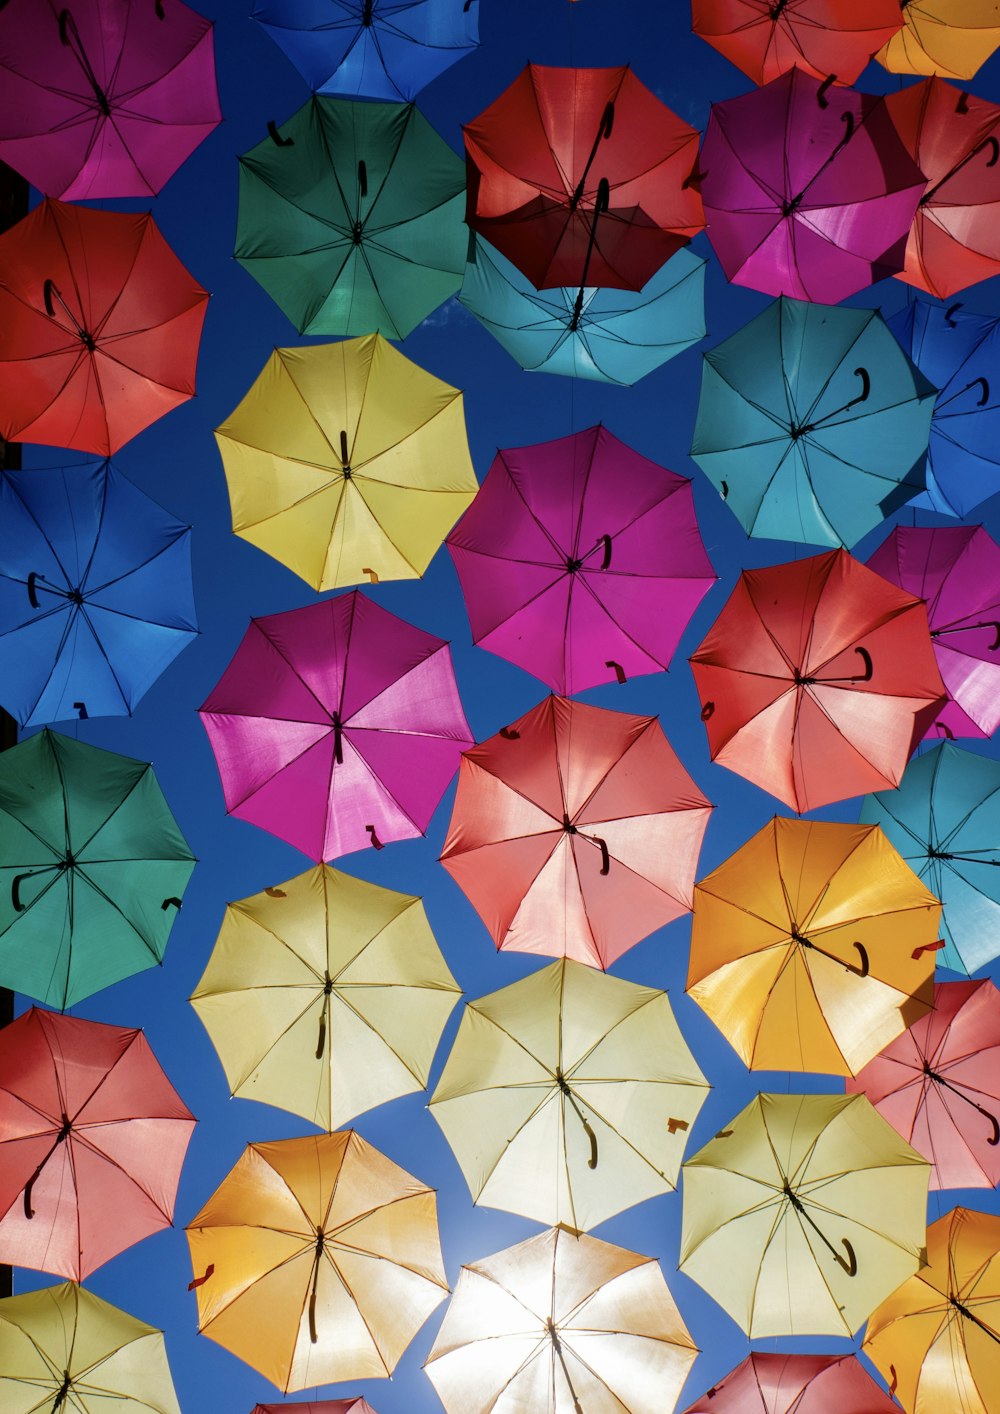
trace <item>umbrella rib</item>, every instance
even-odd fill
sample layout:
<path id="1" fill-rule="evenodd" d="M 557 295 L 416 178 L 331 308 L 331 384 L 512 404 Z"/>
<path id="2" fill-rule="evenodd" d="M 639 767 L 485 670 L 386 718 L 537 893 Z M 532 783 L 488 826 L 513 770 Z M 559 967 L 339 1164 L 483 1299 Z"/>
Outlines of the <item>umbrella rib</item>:
<path id="1" fill-rule="evenodd" d="M 118 914 L 144 946 L 157 965 L 162 964 L 162 958 L 156 951 L 153 945 L 144 935 L 133 920 L 127 916 L 119 904 L 106 893 L 85 870 L 84 866 L 76 865 L 77 871 L 90 887 Z"/>

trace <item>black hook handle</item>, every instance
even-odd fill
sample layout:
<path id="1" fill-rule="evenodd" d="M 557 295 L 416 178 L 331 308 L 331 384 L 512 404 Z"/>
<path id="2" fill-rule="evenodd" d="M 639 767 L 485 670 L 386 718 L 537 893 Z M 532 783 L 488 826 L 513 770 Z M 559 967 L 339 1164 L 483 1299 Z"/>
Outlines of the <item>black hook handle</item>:
<path id="1" fill-rule="evenodd" d="M 989 135 L 977 150 L 982 150 L 988 146 L 991 150 L 991 155 L 987 162 L 987 167 L 994 167 L 1000 159 L 1000 142 L 995 135 Z"/>
<path id="2" fill-rule="evenodd" d="M 20 898 L 20 885 L 23 880 L 31 876 L 29 873 L 22 873 L 15 876 L 12 881 L 11 890 L 11 897 L 13 908 L 18 912 L 24 911 L 27 905 L 22 902 Z"/>
<path id="3" fill-rule="evenodd" d="M 385 847 L 378 837 L 375 825 L 368 824 L 365 828 L 371 838 L 372 847 L 378 851 Z"/>
<path id="4" fill-rule="evenodd" d="M 366 164 L 362 159 L 358 163 L 358 179 L 360 195 L 363 199 L 368 195 L 368 188 Z"/>
<path id="5" fill-rule="evenodd" d="M 715 709 L 715 705 L 714 701 L 707 701 L 702 707 L 700 716 L 702 721 L 708 721 L 714 713 Z"/>
<path id="6" fill-rule="evenodd" d="M 847 1238 L 842 1238 L 841 1241 L 847 1253 L 847 1260 L 834 1250 L 834 1257 L 837 1262 L 850 1278 L 856 1275 L 858 1268 L 856 1257 L 852 1244 Z"/>
<path id="7" fill-rule="evenodd" d="M 604 551 L 601 567 L 602 570 L 606 570 L 610 567 L 612 559 L 612 538 L 609 534 L 605 534 L 600 538 L 603 543 Z"/>
<path id="8" fill-rule="evenodd" d="M 74 709 L 78 711 L 79 720 L 88 720 L 88 712 L 84 701 L 74 701 L 72 705 Z"/>
<path id="9" fill-rule="evenodd" d="M 610 854 L 605 840 L 599 837 L 594 836 L 590 836 L 591 840 L 598 845 L 601 852 L 602 864 L 600 871 L 601 876 L 608 876 L 610 869 Z"/>
<path id="10" fill-rule="evenodd" d="M 269 886 L 264 889 L 265 894 L 270 897 L 282 899 L 287 897 L 285 891 L 275 886 Z"/>
<path id="11" fill-rule="evenodd" d="M 841 147 L 845 145 L 850 141 L 854 134 L 855 126 L 853 113 L 846 111 L 842 115 L 842 119 L 846 126 L 846 132 L 837 147 Z"/>
<path id="12" fill-rule="evenodd" d="M 864 666 L 864 672 L 852 678 L 851 681 L 865 682 L 871 680 L 873 675 L 873 664 L 871 656 L 865 648 L 858 646 L 853 650 L 862 658 Z"/>
<path id="13" fill-rule="evenodd" d="M 949 327 L 953 328 L 957 327 L 957 322 L 953 317 L 955 312 L 963 307 L 963 301 L 957 301 L 950 305 L 944 312 L 944 317 Z"/>
<path id="14" fill-rule="evenodd" d="M 865 947 L 859 942 L 855 941 L 853 945 L 860 955 L 861 961 L 859 966 L 847 964 L 848 969 L 860 977 L 867 977 L 869 974 L 869 958 Z"/>
<path id="15" fill-rule="evenodd" d="M 981 385 L 983 391 L 981 396 L 977 401 L 977 406 L 985 406 L 989 400 L 990 394 L 990 389 L 988 381 L 985 377 L 979 377 L 969 384 L 970 389 L 977 385 Z"/>
<path id="16" fill-rule="evenodd" d="M 829 104 L 826 94 L 830 86 L 836 81 L 836 75 L 831 73 L 826 78 L 820 86 L 816 95 L 819 106 L 823 109 L 827 108 Z"/>
<path id="17" fill-rule="evenodd" d="M 520 733 L 514 729 L 504 726 L 499 729 L 499 736 L 505 740 L 511 741 L 520 739 Z"/>
<path id="18" fill-rule="evenodd" d="M 867 400 L 870 394 L 871 388 L 871 381 L 868 371 L 863 367 L 859 367 L 854 370 L 855 375 L 861 378 L 862 382 L 862 392 L 847 404 L 845 410 Z"/>
<path id="19" fill-rule="evenodd" d="M 33 571 L 29 573 L 27 580 L 27 590 L 30 603 L 32 607 L 36 609 L 40 607 L 35 590 L 35 585 L 39 575 Z"/>
<path id="20" fill-rule="evenodd" d="M 46 279 L 43 286 L 43 298 L 46 312 L 49 317 L 54 317 L 55 312 L 54 307 L 53 296 L 55 289 L 54 281 L 50 279 Z"/>
<path id="21" fill-rule="evenodd" d="M 267 124 L 267 131 L 273 142 L 280 147 L 285 147 L 294 145 L 294 139 L 290 137 L 284 137 L 279 133 L 275 120 L 269 120 Z"/>
<path id="22" fill-rule="evenodd" d="M 319 1028 L 318 1041 L 315 1056 L 317 1060 L 322 1059 L 325 1047 L 326 1029 L 326 1007 L 324 1002 L 319 1021 Z"/>
<path id="23" fill-rule="evenodd" d="M 342 469 L 346 472 L 351 470 L 347 431 L 342 429 L 340 432 L 340 453 L 342 464 Z"/>
<path id="24" fill-rule="evenodd" d="M 614 660 L 606 660 L 605 666 L 614 670 L 617 681 L 619 685 L 623 685 L 628 681 L 627 676 L 621 664 Z"/>
<path id="25" fill-rule="evenodd" d="M 723 479 L 720 484 L 722 498 L 724 501 L 728 500 L 729 492 L 730 489 L 727 481 Z"/>
<path id="26" fill-rule="evenodd" d="M 175 907 L 179 912 L 182 906 L 182 900 L 176 896 L 172 896 L 162 899 L 161 908 L 164 912 L 171 906 Z"/>

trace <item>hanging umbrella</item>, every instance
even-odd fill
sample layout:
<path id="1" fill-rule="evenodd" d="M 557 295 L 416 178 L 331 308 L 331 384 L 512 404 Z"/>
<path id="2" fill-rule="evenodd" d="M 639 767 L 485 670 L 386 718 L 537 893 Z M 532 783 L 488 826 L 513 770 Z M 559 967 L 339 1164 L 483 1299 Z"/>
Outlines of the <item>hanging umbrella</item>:
<path id="1" fill-rule="evenodd" d="M 180 1172 L 195 1121 L 164 1074 L 141 1032 L 30 1008 L 0 1033 L 0 1261 L 82 1280 L 108 1260 L 149 1235 L 170 1226 Z"/>
<path id="2" fill-rule="evenodd" d="M 0 754 L 0 985 L 63 1009 L 124 978 L 161 963 L 173 922 L 195 861 L 165 801 L 152 766 L 45 730 Z"/>
<path id="3" fill-rule="evenodd" d="M 854 84 L 876 50 L 893 36 L 903 23 L 899 0 L 840 0 L 831 5 L 830 0 L 692 0 L 693 30 L 761 86 L 795 67 L 822 81 L 833 75 L 835 83 Z"/>
<path id="4" fill-rule="evenodd" d="M 197 1298 L 199 1331 L 247 1362 L 285 1392 L 343 1380 L 388 1377 L 415 1334 L 448 1291 L 441 1255 L 434 1192 L 349 1130 L 331 1134 L 248 1145 L 238 1162 L 187 1228 Z"/>
<path id="5" fill-rule="evenodd" d="M 576 1411 L 628 1410 L 632 1414 L 658 1414 L 674 1405 L 697 1351 L 655 1260 L 558 1226 L 494 1255 L 463 1266 L 456 1289 L 424 1368 L 448 1414 L 480 1414 L 518 1408 L 537 1414 L 572 1414 Z"/>
<path id="6" fill-rule="evenodd" d="M 163 1333 L 97 1297 L 73 1281 L 0 1299 L 0 1397 L 9 1411 L 66 1409 L 74 1414 L 101 1414 L 111 1407 L 119 1414 L 180 1414 L 167 1360 Z"/>
<path id="7" fill-rule="evenodd" d="M 148 688 L 197 634 L 191 575 L 190 531 L 105 462 L 40 471 L 6 471 L 0 479 L 0 687 L 5 707 L 25 727 L 72 717 L 130 715 Z"/>
<path id="8" fill-rule="evenodd" d="M 899 138 L 882 99 L 822 82 L 794 68 L 758 90 L 713 105 L 701 153 L 701 190 L 710 239 L 729 281 L 767 293 L 832 304 L 903 268 L 907 235 L 926 181 Z"/>
<path id="9" fill-rule="evenodd" d="M 696 885 L 687 992 L 719 1027 L 749 1068 L 853 1074 L 932 1006 L 934 964 L 941 910 L 938 902 L 876 827 L 775 818 L 731 857 Z"/>
<path id="10" fill-rule="evenodd" d="M 704 356 L 701 391 L 691 455 L 719 490 L 749 535 L 825 545 L 852 545 L 925 486 L 923 468 L 936 389 L 907 358 L 877 311 L 816 306 L 783 297 Z"/>
<path id="11" fill-rule="evenodd" d="M 927 1228 L 927 1260 L 919 1272 L 908 1279 L 871 1314 L 864 1342 L 864 1351 L 883 1374 L 909 1414 L 942 1414 L 946 1410 L 961 1410 L 963 1414 L 996 1414 L 996 1394 L 1000 1384 L 1000 1217 L 957 1207 Z"/>
<path id="12" fill-rule="evenodd" d="M 753 1340 L 774 1335 L 836 1335 L 850 1338 L 876 1305 L 919 1267 L 922 1256 L 929 1165 L 881 1118 L 864 1096 L 760 1094 L 726 1128 L 684 1164 L 684 1201 L 679 1269 L 703 1287 Z"/>
<path id="13" fill-rule="evenodd" d="M 94 210 L 46 200 L 0 237 L 0 438 L 20 442 L 36 442 L 108 456 L 161 416 L 193 396 L 196 358 L 208 297 L 173 253 L 149 214 Z"/>
<path id="14" fill-rule="evenodd" d="M 479 488 L 468 453 L 462 393 L 414 364 L 377 334 L 333 344 L 275 350 L 245 398 L 215 432 L 227 477 L 235 532 L 288 566 L 319 591 L 364 581 L 420 578 L 448 532 Z"/>
<path id="15" fill-rule="evenodd" d="M 251 13 L 301 73 L 313 90 L 325 94 L 405 101 L 478 45 L 478 0 L 255 0 Z"/>
<path id="16" fill-rule="evenodd" d="M 745 572 L 691 661 L 713 759 L 774 794 L 799 813 L 876 788 L 898 786 L 910 754 L 944 704 L 945 692 L 934 657 L 924 604 L 873 573 L 842 550 L 780 565 Z"/>
<path id="17" fill-rule="evenodd" d="M 447 642 L 404 622 L 356 591 L 303 608 L 252 620 L 235 655 L 200 711 L 220 772 L 228 813 L 270 831 L 318 860 L 423 834 L 472 737 L 459 699 Z"/>
<path id="18" fill-rule="evenodd" d="M 240 159 L 239 206 L 235 255 L 301 332 L 309 334 L 364 335 L 377 331 L 401 340 L 460 287 L 469 237 L 462 220 L 464 169 L 459 158 L 412 105 L 350 101 L 315 96 L 292 118 Z"/>
<path id="19" fill-rule="evenodd" d="M 686 1138 L 709 1089 L 682 1036 L 665 993 L 624 981 L 564 958 L 522 980 L 467 1005 L 455 1043 L 428 1107 L 456 1155 L 475 1202 L 585 1231 L 626 1208 L 675 1188 Z"/>
<path id="20" fill-rule="evenodd" d="M 443 1028 L 461 992 L 444 961 L 428 924 L 421 900 L 350 877 L 323 865 L 252 897 L 228 905 L 218 941 L 191 1000 L 218 1051 L 232 1094 L 280 1106 L 329 1131 L 376 1105 L 426 1087 L 430 1066 Z"/>
<path id="21" fill-rule="evenodd" d="M 890 73 L 937 75 L 947 78 L 971 79 L 1000 44 L 1000 20 L 994 0 L 903 0 L 901 6 L 903 26 L 874 56 Z"/>
<path id="22" fill-rule="evenodd" d="M 693 612 L 715 580 L 695 519 L 690 482 L 635 452 L 599 425 L 565 438 L 498 453 L 476 500 L 446 540 L 462 585 L 475 642 L 526 669 L 558 692 L 574 693 L 595 685 L 666 669 Z"/>
<path id="23" fill-rule="evenodd" d="M 690 910 L 696 861 L 711 807 L 676 757 L 657 720 L 550 697 L 495 736 L 462 755 L 456 800 L 440 860 L 478 911 L 498 948 L 571 958 L 605 969 L 638 940 Z"/>
<path id="24" fill-rule="evenodd" d="M 257 1404 L 252 1414 L 282 1414 L 290 1409 L 295 1414 L 377 1414 L 371 1405 L 362 1397 L 350 1398 L 345 1399 L 316 1401 L 284 1401 L 278 1404 Z"/>
<path id="25" fill-rule="evenodd" d="M 45 194 L 69 200 L 153 196 L 221 120 L 215 74 L 212 24 L 178 0 L 165 5 L 154 1 L 98 0 L 8 0 L 0 16 L 0 157 Z"/>
<path id="26" fill-rule="evenodd" d="M 933 527 L 897 526 L 866 562 L 869 567 L 884 578 L 925 600 L 935 655 L 949 699 L 928 730 L 928 735 L 991 737 L 1000 724 L 1000 547 L 981 526 Z"/>
<path id="27" fill-rule="evenodd" d="M 832 1414 L 898 1414 L 898 1407 L 853 1356 L 836 1357 L 802 1354 L 752 1352 L 739 1366 L 688 1408 L 684 1414 Z"/>
<path id="28" fill-rule="evenodd" d="M 463 129 L 468 163 L 467 225 L 491 242 L 538 290 L 564 286 L 585 290 L 592 286 L 640 291 L 665 261 L 704 227 L 702 204 L 692 173 L 697 160 L 698 133 L 674 114 L 627 68 L 558 68 L 529 64 L 506 90 Z"/>

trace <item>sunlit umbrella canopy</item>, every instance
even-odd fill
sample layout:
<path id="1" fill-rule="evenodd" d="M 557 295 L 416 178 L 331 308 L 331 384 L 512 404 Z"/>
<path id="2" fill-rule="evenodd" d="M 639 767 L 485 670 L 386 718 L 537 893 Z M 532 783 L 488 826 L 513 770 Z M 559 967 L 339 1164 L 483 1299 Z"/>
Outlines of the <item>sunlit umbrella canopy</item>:
<path id="1" fill-rule="evenodd" d="M 692 29 L 758 84 L 765 84 L 795 66 L 822 81 L 833 75 L 835 83 L 854 84 L 876 50 L 896 33 L 903 23 L 899 0 L 793 0 L 692 0 Z"/>
<path id="2" fill-rule="evenodd" d="M 424 1368 L 449 1414 L 488 1414 L 495 1410 L 531 1409 L 532 1414 L 574 1414 L 578 1411 L 628 1410 L 632 1414 L 657 1414 L 673 1407 L 697 1352 L 656 1260 L 559 1227 L 463 1267 L 452 1300 Z"/>
<path id="3" fill-rule="evenodd" d="M 462 755 L 455 805 L 440 859 L 469 898 L 499 948 L 574 959 L 605 969 L 633 944 L 689 910 L 698 854 L 711 806 L 682 766 L 656 719 L 618 712 L 551 696 L 509 726 Z"/>
<path id="4" fill-rule="evenodd" d="M 338 1381 L 389 1376 L 415 1333 L 448 1292 L 441 1254 L 434 1192 L 349 1130 L 333 1134 L 248 1145 L 235 1167 L 187 1227 L 201 1332 L 247 1362 L 285 1392 Z"/>
<path id="5" fill-rule="evenodd" d="M 1000 20 L 994 0 L 904 0 L 902 6 L 903 28 L 886 43 L 875 56 L 891 73 L 939 75 L 945 78 L 971 79 L 1000 44 Z"/>
<path id="6" fill-rule="evenodd" d="M 700 1284 L 752 1339 L 780 1335 L 835 1335 L 851 1337 L 877 1304 L 918 1268 L 922 1259 L 929 1166 L 861 1096 L 761 1094 L 685 1165 L 680 1270 Z"/>
<path id="7" fill-rule="evenodd" d="M 214 1043 L 233 1094 L 280 1106 L 330 1131 L 375 1105 L 424 1088 L 440 1035 L 460 993 L 433 937 L 420 899 L 350 877 L 323 865 L 244 900 L 228 904 L 217 944 L 191 1000 Z"/>
<path id="8" fill-rule="evenodd" d="M 456 1040 L 429 1106 L 454 1151 L 476 1202 L 585 1231 L 631 1205 L 674 1189 L 686 1140 L 709 1089 L 678 1027 L 666 993 L 606 975 L 565 958 L 497 992 L 467 1004 Z"/>
<path id="9" fill-rule="evenodd" d="M 278 1404 L 258 1404 L 252 1414 L 282 1414 L 290 1409 L 295 1414 L 377 1414 L 371 1405 L 362 1397 L 344 1399 L 316 1401 L 284 1401 Z"/>
<path id="10" fill-rule="evenodd" d="M 319 591 L 363 582 L 420 577 L 458 516 L 468 507 L 478 488 L 467 444 L 462 393 L 414 364 L 376 333 L 338 343 L 275 350 L 245 397 L 215 432 L 229 487 L 234 532 L 291 568 Z"/>
<path id="11" fill-rule="evenodd" d="M 756 1351 L 752 1353 L 732 1372 L 686 1409 L 685 1414 L 834 1414 L 898 1414 L 898 1406 L 853 1356 L 838 1357 Z"/>

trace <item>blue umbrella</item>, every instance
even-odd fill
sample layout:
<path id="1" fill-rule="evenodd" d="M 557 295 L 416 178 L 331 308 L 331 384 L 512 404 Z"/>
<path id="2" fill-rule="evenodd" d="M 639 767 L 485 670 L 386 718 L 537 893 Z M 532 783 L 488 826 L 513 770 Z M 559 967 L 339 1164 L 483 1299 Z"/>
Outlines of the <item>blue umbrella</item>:
<path id="1" fill-rule="evenodd" d="M 166 667 L 197 633 L 191 580 L 190 527 L 180 523 L 104 461 L 48 470 L 5 472 L 0 480 L 0 700 L 23 728 L 73 717 L 127 715 Z"/>

